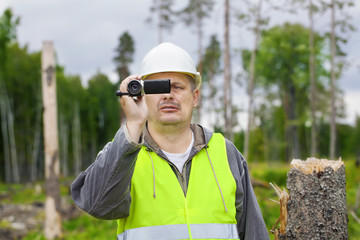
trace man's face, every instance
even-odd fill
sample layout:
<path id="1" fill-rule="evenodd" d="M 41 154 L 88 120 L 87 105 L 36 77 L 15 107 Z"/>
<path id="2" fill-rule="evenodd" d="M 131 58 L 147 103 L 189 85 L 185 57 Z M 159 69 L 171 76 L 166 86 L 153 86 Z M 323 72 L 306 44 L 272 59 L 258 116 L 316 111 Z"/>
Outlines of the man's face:
<path id="1" fill-rule="evenodd" d="M 174 125 L 183 123 L 190 124 L 192 115 L 193 108 L 197 105 L 199 94 L 199 89 L 192 90 L 190 80 L 188 75 L 180 73 L 157 73 L 150 76 L 146 78 L 147 80 L 156 79 L 170 79 L 171 83 L 171 92 L 168 94 L 159 94 L 145 95 L 146 102 L 149 112 L 148 121 L 156 124 L 167 125 Z"/>

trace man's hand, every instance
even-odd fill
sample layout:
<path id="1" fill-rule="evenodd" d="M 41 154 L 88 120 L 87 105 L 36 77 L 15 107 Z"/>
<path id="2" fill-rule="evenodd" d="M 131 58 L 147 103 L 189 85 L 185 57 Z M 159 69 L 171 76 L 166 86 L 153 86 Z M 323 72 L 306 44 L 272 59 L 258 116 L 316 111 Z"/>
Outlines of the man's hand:
<path id="1" fill-rule="evenodd" d="M 126 125 L 130 136 L 134 142 L 138 142 L 146 122 L 148 115 L 148 109 L 144 97 L 137 97 L 137 100 L 135 100 L 131 97 L 125 95 L 120 98 L 120 102 L 123 110 L 126 116 L 127 121 Z M 129 81 L 134 79 L 141 80 L 141 77 L 137 75 L 131 75 L 122 81 L 119 88 L 120 92 L 127 92 L 127 88 Z"/>

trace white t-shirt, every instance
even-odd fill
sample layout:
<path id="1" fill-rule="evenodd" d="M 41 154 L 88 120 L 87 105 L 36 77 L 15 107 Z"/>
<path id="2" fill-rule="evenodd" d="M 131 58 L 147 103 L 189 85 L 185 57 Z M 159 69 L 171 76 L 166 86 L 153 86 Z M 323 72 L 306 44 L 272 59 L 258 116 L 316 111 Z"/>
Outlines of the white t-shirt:
<path id="1" fill-rule="evenodd" d="M 186 152 L 177 154 L 175 153 L 169 153 L 163 150 L 162 150 L 169 160 L 171 162 L 177 167 L 180 172 L 182 172 L 183 167 L 190 154 L 192 148 L 194 143 L 194 135 L 192 131 L 191 130 L 192 136 L 192 140 Z"/>

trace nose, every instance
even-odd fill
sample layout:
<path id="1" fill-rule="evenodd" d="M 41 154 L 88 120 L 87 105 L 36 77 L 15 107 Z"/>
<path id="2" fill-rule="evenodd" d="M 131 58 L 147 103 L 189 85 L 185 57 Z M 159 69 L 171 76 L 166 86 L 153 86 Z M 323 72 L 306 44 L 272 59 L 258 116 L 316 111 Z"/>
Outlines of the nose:
<path id="1" fill-rule="evenodd" d="M 170 91 L 170 93 L 166 93 L 162 94 L 162 98 L 165 100 L 166 99 L 173 99 L 173 97 L 171 93 Z"/>

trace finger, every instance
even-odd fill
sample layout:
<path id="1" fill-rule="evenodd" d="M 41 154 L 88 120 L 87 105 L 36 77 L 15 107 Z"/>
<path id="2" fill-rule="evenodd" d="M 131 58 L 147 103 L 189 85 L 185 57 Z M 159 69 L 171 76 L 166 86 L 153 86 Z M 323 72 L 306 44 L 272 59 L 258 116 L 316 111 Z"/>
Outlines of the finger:
<path id="1" fill-rule="evenodd" d="M 119 87 L 119 90 L 122 92 L 127 92 L 127 88 L 129 81 L 134 79 L 141 80 L 141 77 L 139 75 L 135 74 L 133 75 L 131 75 L 124 79 L 121 83 Z"/>

